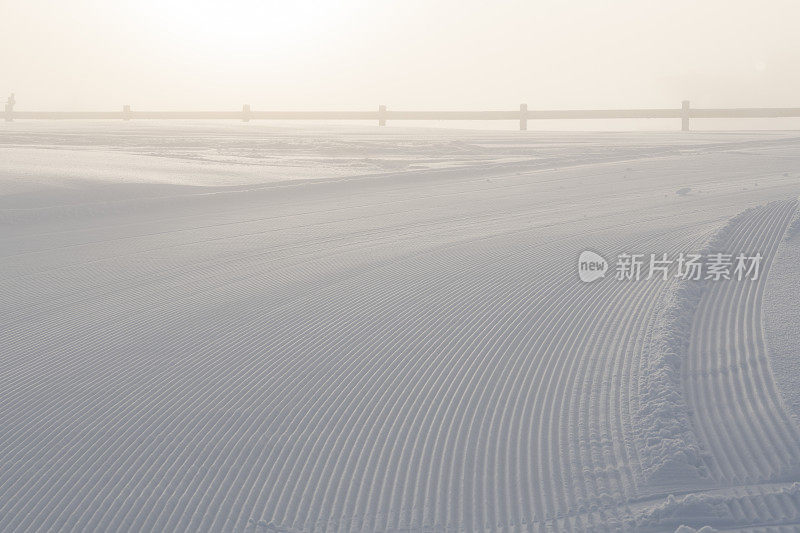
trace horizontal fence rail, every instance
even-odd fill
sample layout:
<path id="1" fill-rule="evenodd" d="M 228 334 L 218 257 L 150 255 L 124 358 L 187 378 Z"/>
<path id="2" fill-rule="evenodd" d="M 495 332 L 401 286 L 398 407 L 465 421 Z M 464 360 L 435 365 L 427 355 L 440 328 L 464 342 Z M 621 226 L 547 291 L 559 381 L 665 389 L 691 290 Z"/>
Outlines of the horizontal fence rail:
<path id="1" fill-rule="evenodd" d="M 5 120 L 26 119 L 62 120 L 75 119 L 108 119 L 123 120 L 146 119 L 172 120 L 176 119 L 191 120 L 220 119 L 249 121 L 254 120 L 376 120 L 381 127 L 389 120 L 467 120 L 472 121 L 495 120 L 512 120 L 519 121 L 520 130 L 526 130 L 528 120 L 613 119 L 681 119 L 682 131 L 689 131 L 689 119 L 706 118 L 761 118 L 800 117 L 800 108 L 691 108 L 688 101 L 683 101 L 681 108 L 625 109 L 581 110 L 577 109 L 545 110 L 529 110 L 526 104 L 521 104 L 518 110 L 504 111 L 400 111 L 388 110 L 385 105 L 380 105 L 377 111 L 253 111 L 250 105 L 244 105 L 241 111 L 134 111 L 127 104 L 120 112 L 74 112 L 14 111 L 15 99 L 13 93 L 5 105 Z"/>

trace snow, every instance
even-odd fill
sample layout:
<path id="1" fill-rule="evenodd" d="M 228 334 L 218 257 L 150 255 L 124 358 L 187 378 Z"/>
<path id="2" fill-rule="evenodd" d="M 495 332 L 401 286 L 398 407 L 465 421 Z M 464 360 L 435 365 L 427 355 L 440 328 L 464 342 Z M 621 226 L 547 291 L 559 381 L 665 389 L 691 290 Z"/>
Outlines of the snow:
<path id="1" fill-rule="evenodd" d="M 797 197 L 800 192 L 800 136 L 790 132 L 662 133 L 570 133 L 470 131 L 350 126 L 183 123 L 12 123 L 0 131 L 0 530 L 292 531 L 575 530 L 709 531 L 713 528 L 789 527 L 800 521 L 797 349 Z M 754 282 L 614 279 L 614 259 L 621 253 L 706 253 L 716 251 L 765 253 L 765 276 Z M 605 277 L 584 284 L 576 274 L 577 257 L 590 249 L 611 266 Z"/>
<path id="2" fill-rule="evenodd" d="M 800 307 L 798 303 L 800 276 L 800 220 L 796 215 L 794 220 L 779 246 L 766 285 L 764 299 L 764 326 L 770 349 L 770 356 L 776 383 L 791 413 L 800 422 L 800 351 L 798 347 L 797 333 L 800 329 Z"/>

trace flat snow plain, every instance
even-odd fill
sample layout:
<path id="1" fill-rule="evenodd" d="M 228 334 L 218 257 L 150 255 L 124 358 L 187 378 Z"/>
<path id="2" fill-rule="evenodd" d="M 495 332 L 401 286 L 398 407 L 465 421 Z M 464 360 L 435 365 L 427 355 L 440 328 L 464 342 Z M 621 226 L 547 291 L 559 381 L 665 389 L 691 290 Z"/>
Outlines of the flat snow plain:
<path id="1" fill-rule="evenodd" d="M 704 527 L 795 531 L 800 520 L 800 316 L 798 305 L 800 135 L 789 132 L 701 133 L 584 133 L 490 132 L 345 126 L 272 126 L 260 124 L 16 122 L 0 130 L 0 531 L 673 531 Z M 619 253 L 688 253 L 701 251 L 762 252 L 764 274 L 756 281 L 686 282 L 678 278 L 618 282 L 612 267 Z M 584 249 L 598 252 L 613 264 L 605 278 L 586 284 L 577 279 L 577 258 Z"/>

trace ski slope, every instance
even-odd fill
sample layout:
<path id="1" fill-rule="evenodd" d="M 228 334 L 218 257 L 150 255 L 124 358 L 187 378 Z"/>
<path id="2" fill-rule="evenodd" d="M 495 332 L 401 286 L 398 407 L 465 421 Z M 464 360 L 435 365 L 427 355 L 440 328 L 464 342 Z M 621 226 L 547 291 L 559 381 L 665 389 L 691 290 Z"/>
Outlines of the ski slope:
<path id="1" fill-rule="evenodd" d="M 797 271 L 794 229 L 800 191 L 800 136 L 790 133 L 509 133 L 357 127 L 172 124 L 12 124 L 0 129 L 0 531 L 675 531 L 679 526 L 794 530 L 800 522 L 800 431 L 793 397 L 800 385 L 775 373 L 798 358 L 796 328 L 786 327 Z M 613 260 L 619 254 L 711 251 L 764 253 L 763 276 L 752 282 L 614 279 Z M 578 280 L 576 262 L 582 250 L 593 250 L 613 263 L 605 278 L 588 284 Z"/>

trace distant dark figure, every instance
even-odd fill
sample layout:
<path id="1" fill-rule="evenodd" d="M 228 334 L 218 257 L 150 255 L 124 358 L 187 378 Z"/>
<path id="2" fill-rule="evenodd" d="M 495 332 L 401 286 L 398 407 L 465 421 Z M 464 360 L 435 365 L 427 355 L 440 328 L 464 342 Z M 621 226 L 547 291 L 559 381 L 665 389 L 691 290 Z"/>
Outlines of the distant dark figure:
<path id="1" fill-rule="evenodd" d="M 14 93 L 11 94 L 7 99 L 5 106 L 5 121 L 12 121 L 12 115 L 14 106 L 16 102 Z"/>

